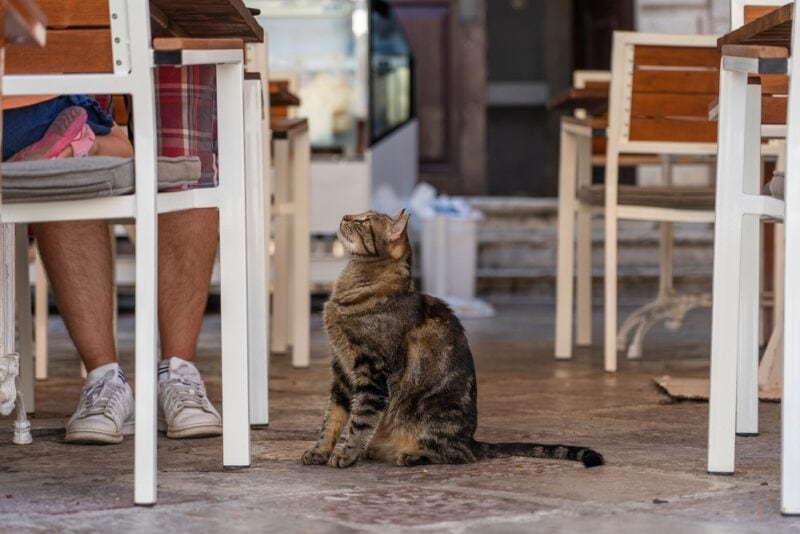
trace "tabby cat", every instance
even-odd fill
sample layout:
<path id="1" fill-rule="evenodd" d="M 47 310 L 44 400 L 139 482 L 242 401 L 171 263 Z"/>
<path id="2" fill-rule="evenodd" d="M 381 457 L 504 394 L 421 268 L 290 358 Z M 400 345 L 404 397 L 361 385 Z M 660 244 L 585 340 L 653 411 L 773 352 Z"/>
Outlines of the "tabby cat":
<path id="1" fill-rule="evenodd" d="M 415 289 L 411 276 L 411 249 L 407 234 L 408 214 L 403 210 L 393 218 L 373 211 L 344 217 L 339 228 L 339 237 L 350 255 L 349 263 L 340 276 L 324 309 L 324 324 L 333 350 L 331 390 L 319 441 L 302 456 L 302 463 L 348 467 L 361 458 L 385 461 L 398 466 L 409 466 L 430 463 L 467 463 L 486 458 L 520 456 L 581 461 L 587 468 L 605 463 L 600 453 L 584 447 L 525 443 L 485 443 L 476 441 L 473 436 L 477 424 L 476 379 L 472 355 L 462 326 L 446 304 Z M 338 440 L 347 425 L 346 440 Z"/>

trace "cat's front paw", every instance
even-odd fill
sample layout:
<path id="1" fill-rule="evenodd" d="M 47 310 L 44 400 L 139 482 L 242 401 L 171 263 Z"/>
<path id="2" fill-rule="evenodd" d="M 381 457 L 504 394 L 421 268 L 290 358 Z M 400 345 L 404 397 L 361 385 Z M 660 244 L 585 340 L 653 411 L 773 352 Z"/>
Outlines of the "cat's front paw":
<path id="1" fill-rule="evenodd" d="M 304 465 L 323 465 L 327 464 L 330 456 L 330 451 L 325 451 L 317 447 L 313 447 L 304 453 L 301 460 Z"/>
<path id="2" fill-rule="evenodd" d="M 336 446 L 327 463 L 333 467 L 344 468 L 352 466 L 359 459 L 359 448 L 345 444 L 341 444 Z"/>

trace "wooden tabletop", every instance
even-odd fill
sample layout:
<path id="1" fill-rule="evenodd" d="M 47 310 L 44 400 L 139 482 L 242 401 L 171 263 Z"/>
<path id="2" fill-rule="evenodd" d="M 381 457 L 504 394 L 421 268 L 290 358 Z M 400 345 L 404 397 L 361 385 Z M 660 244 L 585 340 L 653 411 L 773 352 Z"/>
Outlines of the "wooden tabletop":
<path id="1" fill-rule="evenodd" d="M 548 109 L 553 110 L 563 110 L 572 111 L 576 109 L 585 109 L 591 114 L 601 113 L 607 110 L 609 96 L 609 92 L 608 88 L 601 88 L 592 87 L 588 88 L 570 88 L 560 93 L 548 101 Z"/>
<path id="2" fill-rule="evenodd" d="M 239 38 L 246 42 L 263 42 L 264 36 L 263 29 L 241 0 L 150 0 L 151 16 L 154 22 L 154 33 L 158 33 L 162 36 L 169 35 L 180 37 L 213 38 Z M 155 32 L 160 28 L 162 32 Z"/>
<path id="3" fill-rule="evenodd" d="M 776 46 L 790 48 L 791 42 L 791 34 L 794 4 L 789 3 L 762 16 L 729 33 L 724 35 L 718 39 L 718 47 L 721 51 L 723 45 L 751 45 Z"/>
<path id="4" fill-rule="evenodd" d="M 7 0 L 3 28 L 3 43 L 16 46 L 44 46 L 45 42 L 46 26 L 45 18 L 42 12 L 33 0 Z"/>

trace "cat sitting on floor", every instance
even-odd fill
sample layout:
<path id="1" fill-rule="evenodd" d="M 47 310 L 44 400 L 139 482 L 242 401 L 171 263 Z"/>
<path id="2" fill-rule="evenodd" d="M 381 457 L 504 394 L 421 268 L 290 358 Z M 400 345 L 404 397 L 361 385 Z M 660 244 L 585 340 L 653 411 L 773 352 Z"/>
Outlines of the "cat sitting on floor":
<path id="1" fill-rule="evenodd" d="M 332 347 L 332 384 L 319 441 L 302 456 L 302 463 L 348 468 L 360 458 L 384 461 L 401 467 L 430 463 L 467 463 L 486 458 L 517 456 L 580 461 L 587 467 L 603 465 L 603 457 L 592 449 L 576 446 L 523 443 L 486 443 L 476 441 L 473 436 L 477 425 L 477 390 L 473 359 L 462 325 L 444 302 L 416 291 L 411 276 L 411 249 L 407 233 L 409 214 L 402 210 L 394 218 L 373 211 L 344 217 L 339 228 L 339 237 L 350 255 L 349 263 L 340 276 L 324 309 L 324 325 Z M 346 425 L 346 439 L 338 440 Z"/>

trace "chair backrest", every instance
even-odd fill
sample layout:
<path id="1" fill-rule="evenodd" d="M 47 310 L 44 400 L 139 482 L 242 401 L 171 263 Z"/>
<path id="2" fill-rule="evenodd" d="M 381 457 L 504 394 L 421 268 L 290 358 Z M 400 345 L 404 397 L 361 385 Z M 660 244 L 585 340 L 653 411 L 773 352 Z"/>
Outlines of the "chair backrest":
<path id="1" fill-rule="evenodd" d="M 731 30 L 736 29 L 749 22 L 764 15 L 769 12 L 790 2 L 786 0 L 731 0 L 730 7 Z"/>
<path id="2" fill-rule="evenodd" d="M 609 106 L 609 144 L 615 144 L 621 153 L 674 154 L 715 154 L 716 148 L 717 123 L 708 120 L 709 106 L 718 94 L 720 55 L 716 48 L 716 36 L 653 34 L 615 31 L 613 45 L 611 95 Z"/>
<path id="3" fill-rule="evenodd" d="M 114 59 L 112 51 L 111 22 L 109 11 L 109 0 L 38 0 L 39 5 L 47 19 L 46 47 L 42 48 L 31 48 L 13 47 L 6 50 L 5 74 L 103 73 L 110 73 L 114 71 Z"/>

